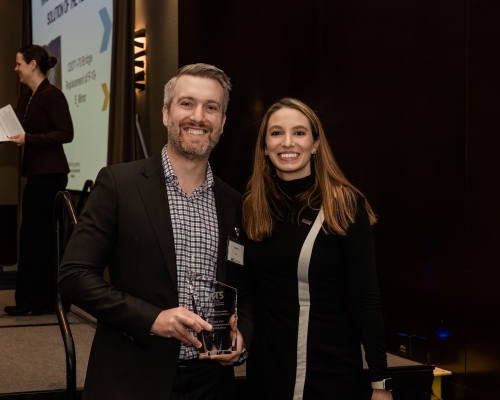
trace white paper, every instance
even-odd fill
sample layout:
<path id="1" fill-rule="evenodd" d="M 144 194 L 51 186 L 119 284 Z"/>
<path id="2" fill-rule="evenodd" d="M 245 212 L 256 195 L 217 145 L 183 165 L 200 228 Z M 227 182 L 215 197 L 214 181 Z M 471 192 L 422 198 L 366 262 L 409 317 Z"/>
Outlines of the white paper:
<path id="1" fill-rule="evenodd" d="M 11 141 L 10 136 L 13 136 L 25 133 L 11 105 L 10 104 L 0 109 L 0 142 L 5 141 Z"/>

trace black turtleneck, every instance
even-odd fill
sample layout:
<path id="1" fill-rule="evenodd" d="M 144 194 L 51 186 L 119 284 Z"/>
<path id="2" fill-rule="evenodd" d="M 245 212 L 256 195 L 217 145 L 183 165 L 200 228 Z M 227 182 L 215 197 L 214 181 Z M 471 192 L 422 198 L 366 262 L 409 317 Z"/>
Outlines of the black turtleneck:
<path id="1" fill-rule="evenodd" d="M 302 198 L 299 196 L 313 187 L 315 179 L 312 174 L 302 178 L 286 181 L 276 176 L 275 179 L 276 190 L 279 197 L 276 201 L 275 206 L 275 215 L 278 220 L 291 222 L 292 220 L 294 224 L 300 223 L 304 216 L 303 213 L 307 214 L 306 221 L 311 220 L 320 208 L 320 204 L 314 205 L 311 209 L 308 205 L 309 198 Z"/>
<path id="2" fill-rule="evenodd" d="M 298 195 L 310 189 L 314 184 L 315 177 L 312 174 L 305 177 L 293 180 L 284 180 L 277 176 L 275 176 L 275 183 L 277 188 L 279 192 L 290 198 L 293 198 Z"/>
<path id="3" fill-rule="evenodd" d="M 316 393 L 312 398 L 332 398 L 330 394 L 343 388 L 347 394 L 336 398 L 358 398 L 354 393 L 362 387 L 362 371 L 360 339 L 364 346 L 372 380 L 376 381 L 388 378 L 384 340 L 384 332 L 376 274 L 371 229 L 363 198 L 359 197 L 357 201 L 358 210 L 355 223 L 349 228 L 345 236 L 320 230 L 313 244 L 308 273 L 308 283 L 310 298 L 308 332 L 307 357 L 307 372 L 305 392 Z M 304 243 L 319 212 L 319 207 L 307 205 L 307 199 L 300 199 L 299 195 L 314 186 L 314 174 L 288 182 L 275 176 L 276 189 L 279 195 L 275 207 L 284 218 L 275 218 L 272 235 L 260 242 L 248 241 L 245 253 L 245 261 L 252 271 L 255 288 L 255 302 L 254 317 L 256 334 L 249 358 L 249 370 L 266 388 L 269 398 L 279 398 L 285 393 L 293 393 L 295 383 L 299 309 L 299 282 L 297 273 L 298 263 Z M 267 361 L 271 353 L 280 354 L 280 369 Z M 356 315 L 355 320 L 345 300 L 345 287 L 349 288 L 351 302 Z"/>

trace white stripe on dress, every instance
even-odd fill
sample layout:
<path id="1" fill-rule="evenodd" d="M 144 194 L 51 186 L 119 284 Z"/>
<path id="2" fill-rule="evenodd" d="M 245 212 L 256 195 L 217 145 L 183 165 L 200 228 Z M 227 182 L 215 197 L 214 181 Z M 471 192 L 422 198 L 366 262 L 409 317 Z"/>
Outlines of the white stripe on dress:
<path id="1" fill-rule="evenodd" d="M 293 400 L 302 400 L 306 375 L 307 355 L 307 345 L 308 327 L 310 307 L 310 297 L 308 275 L 311 256 L 314 243 L 324 220 L 324 214 L 321 208 L 302 247 L 298 263 L 298 296 L 300 309 L 298 327 L 297 354 L 297 360 L 296 379 Z"/>

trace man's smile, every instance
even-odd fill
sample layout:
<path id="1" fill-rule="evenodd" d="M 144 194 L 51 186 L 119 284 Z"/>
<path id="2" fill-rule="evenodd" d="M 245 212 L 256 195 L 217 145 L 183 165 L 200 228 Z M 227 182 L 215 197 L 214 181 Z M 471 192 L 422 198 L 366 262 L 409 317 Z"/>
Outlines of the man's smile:
<path id="1" fill-rule="evenodd" d="M 191 128 L 187 127 L 189 128 L 183 128 L 185 129 L 183 130 L 192 135 L 202 135 L 206 133 L 207 133 L 207 131 L 203 129 L 197 128 Z"/>

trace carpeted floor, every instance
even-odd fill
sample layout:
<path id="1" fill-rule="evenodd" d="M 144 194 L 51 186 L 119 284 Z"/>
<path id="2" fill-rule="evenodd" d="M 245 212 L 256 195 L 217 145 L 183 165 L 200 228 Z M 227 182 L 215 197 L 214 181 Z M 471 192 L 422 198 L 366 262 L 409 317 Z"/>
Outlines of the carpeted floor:
<path id="1" fill-rule="evenodd" d="M 0 394 L 60 390 L 66 388 L 66 367 L 64 347 L 56 316 L 52 315 L 13 317 L 6 315 L 3 310 L 5 306 L 14 304 L 14 290 L 0 290 Z M 76 313 L 70 312 L 68 316 L 76 348 L 77 362 L 77 388 L 83 388 L 89 353 L 95 330 L 94 326 Z"/>

